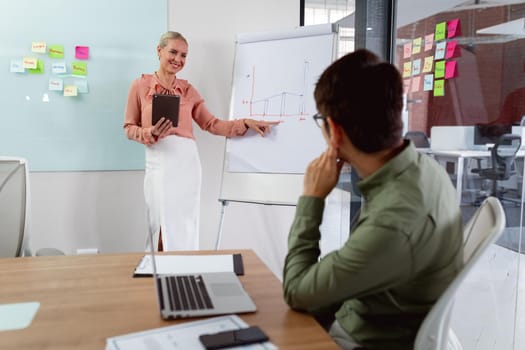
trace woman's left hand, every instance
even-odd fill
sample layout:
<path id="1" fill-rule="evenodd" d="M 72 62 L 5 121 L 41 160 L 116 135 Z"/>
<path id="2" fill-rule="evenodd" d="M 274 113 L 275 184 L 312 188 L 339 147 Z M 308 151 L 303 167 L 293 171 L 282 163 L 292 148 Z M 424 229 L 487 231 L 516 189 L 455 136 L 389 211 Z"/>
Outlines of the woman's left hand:
<path id="1" fill-rule="evenodd" d="M 251 119 L 244 119 L 244 123 L 246 127 L 253 130 L 263 136 L 268 133 L 270 133 L 272 125 L 276 125 L 280 123 L 279 121 L 268 122 L 266 121 L 262 121 Z"/>

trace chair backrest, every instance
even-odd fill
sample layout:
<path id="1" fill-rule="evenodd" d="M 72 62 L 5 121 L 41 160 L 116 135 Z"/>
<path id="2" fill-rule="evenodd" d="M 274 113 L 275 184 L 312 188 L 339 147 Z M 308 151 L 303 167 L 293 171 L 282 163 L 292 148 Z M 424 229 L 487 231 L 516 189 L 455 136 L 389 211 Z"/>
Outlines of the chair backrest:
<path id="1" fill-rule="evenodd" d="M 493 169 L 497 171 L 500 175 L 500 180 L 505 180 L 509 178 L 511 173 L 511 169 L 513 164 L 515 160 L 516 155 L 521 146 L 521 136 L 513 134 L 504 134 L 499 137 L 497 142 L 492 149 L 491 156 Z"/>
<path id="2" fill-rule="evenodd" d="M 26 162 L 23 158 L 5 157 L 0 157 L 0 253 L 0 257 L 15 257 L 25 255 L 27 246 L 29 207 L 28 171 Z"/>
<path id="3" fill-rule="evenodd" d="M 411 140 L 414 144 L 416 148 L 428 148 L 430 147 L 430 143 L 425 133 L 421 131 L 408 131 L 404 136 L 405 139 L 407 139 Z"/>
<path id="4" fill-rule="evenodd" d="M 502 205 L 498 199 L 494 197 L 489 197 L 484 200 L 471 219 L 465 226 L 464 231 L 464 241 L 463 245 L 464 259 L 464 264 L 463 268 L 437 301 L 425 318 L 419 330 L 415 342 L 415 350 L 440 350 L 447 349 L 447 345 L 449 338 L 450 329 L 449 325 L 452 308 L 457 291 L 467 276 L 483 254 L 487 251 L 488 247 L 496 241 L 503 231 L 505 226 L 505 216 Z"/>

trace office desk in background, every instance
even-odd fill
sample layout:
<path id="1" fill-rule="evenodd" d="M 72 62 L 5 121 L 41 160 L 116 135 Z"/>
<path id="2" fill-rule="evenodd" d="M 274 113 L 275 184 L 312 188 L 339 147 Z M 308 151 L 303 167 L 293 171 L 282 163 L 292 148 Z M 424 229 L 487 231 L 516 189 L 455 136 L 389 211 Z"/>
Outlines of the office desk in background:
<path id="1" fill-rule="evenodd" d="M 487 159 L 491 157 L 491 151 L 487 150 L 432 150 L 431 153 L 434 158 L 438 161 L 450 161 L 456 163 L 456 187 L 458 204 L 461 205 L 462 201 L 464 175 L 467 161 L 478 158 L 483 158 Z M 519 150 L 516 156 L 521 158 L 525 157 L 525 150 Z M 518 172 L 522 172 L 523 169 L 518 169 Z"/>
<path id="2" fill-rule="evenodd" d="M 167 321 L 162 320 L 158 310 L 153 280 L 149 278 L 132 278 L 134 269 L 144 253 L 124 254 L 14 258 L 0 259 L 0 304 L 39 301 L 41 305 L 31 325 L 26 329 L 0 332 L 0 349 L 87 349 L 105 349 L 106 338 L 119 335 L 196 320 L 190 319 Z M 318 323 L 309 315 L 293 311 L 284 303 L 281 283 L 251 250 L 203 251 L 198 254 L 225 254 L 242 253 L 246 275 L 239 276 L 244 287 L 257 305 L 257 313 L 238 314 L 248 325 L 258 325 L 267 333 L 271 341 L 281 349 L 338 349 L 336 345 Z"/>

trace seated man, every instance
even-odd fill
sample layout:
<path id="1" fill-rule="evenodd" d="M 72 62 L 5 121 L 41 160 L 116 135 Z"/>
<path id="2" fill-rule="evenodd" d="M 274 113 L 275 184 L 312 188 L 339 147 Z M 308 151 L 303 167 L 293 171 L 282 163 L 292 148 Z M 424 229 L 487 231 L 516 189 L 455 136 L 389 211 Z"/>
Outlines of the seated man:
<path id="1" fill-rule="evenodd" d="M 418 329 L 427 313 L 462 267 L 462 220 L 454 189 L 445 171 L 431 158 L 416 151 L 414 145 L 401 137 L 402 80 L 394 65 L 379 61 L 378 57 L 366 50 L 358 50 L 339 59 L 324 71 L 317 83 L 314 93 L 318 111 L 314 118 L 320 125 L 328 146 L 326 151 L 310 163 L 305 173 L 303 194 L 298 201 L 295 218 L 289 236 L 289 250 L 285 262 L 283 280 L 285 300 L 292 308 L 316 313 L 336 306 L 335 320 L 330 328 L 331 337 L 344 349 L 363 347 L 367 349 L 412 349 Z M 348 162 L 361 179 L 358 185 L 364 200 L 359 219 L 351 235 L 342 247 L 319 260 L 319 242 L 324 200 L 337 183 L 343 162 Z"/>

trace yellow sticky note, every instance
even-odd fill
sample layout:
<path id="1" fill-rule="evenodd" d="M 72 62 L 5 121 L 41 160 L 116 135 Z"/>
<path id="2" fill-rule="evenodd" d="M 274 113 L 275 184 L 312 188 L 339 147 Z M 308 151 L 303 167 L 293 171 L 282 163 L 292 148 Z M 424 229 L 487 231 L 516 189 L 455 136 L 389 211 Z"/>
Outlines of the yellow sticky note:
<path id="1" fill-rule="evenodd" d="M 71 97 L 79 95 L 78 94 L 77 86 L 75 85 L 68 85 L 64 86 L 64 91 L 63 95 L 67 97 Z"/>
<path id="2" fill-rule="evenodd" d="M 38 59 L 33 57 L 24 57 L 23 60 L 23 68 L 26 69 L 36 69 L 37 67 L 37 65 Z"/>
<path id="3" fill-rule="evenodd" d="M 412 72 L 412 63 L 411 61 L 409 62 L 405 62 L 403 66 L 403 72 L 402 77 L 405 78 L 410 77 Z"/>
<path id="4" fill-rule="evenodd" d="M 417 54 L 421 52 L 422 38 L 420 37 L 413 39 L 412 48 L 412 54 Z"/>
<path id="5" fill-rule="evenodd" d="M 444 88 L 444 79 L 434 80 L 434 88 L 433 95 L 436 96 L 443 96 L 445 95 Z"/>
<path id="6" fill-rule="evenodd" d="M 433 56 L 428 56 L 424 58 L 423 70 L 421 71 L 424 73 L 428 73 L 432 71 L 433 61 Z"/>
<path id="7" fill-rule="evenodd" d="M 46 46 L 47 46 L 45 42 L 32 42 L 32 46 L 31 51 L 35 53 L 46 53 Z"/>

